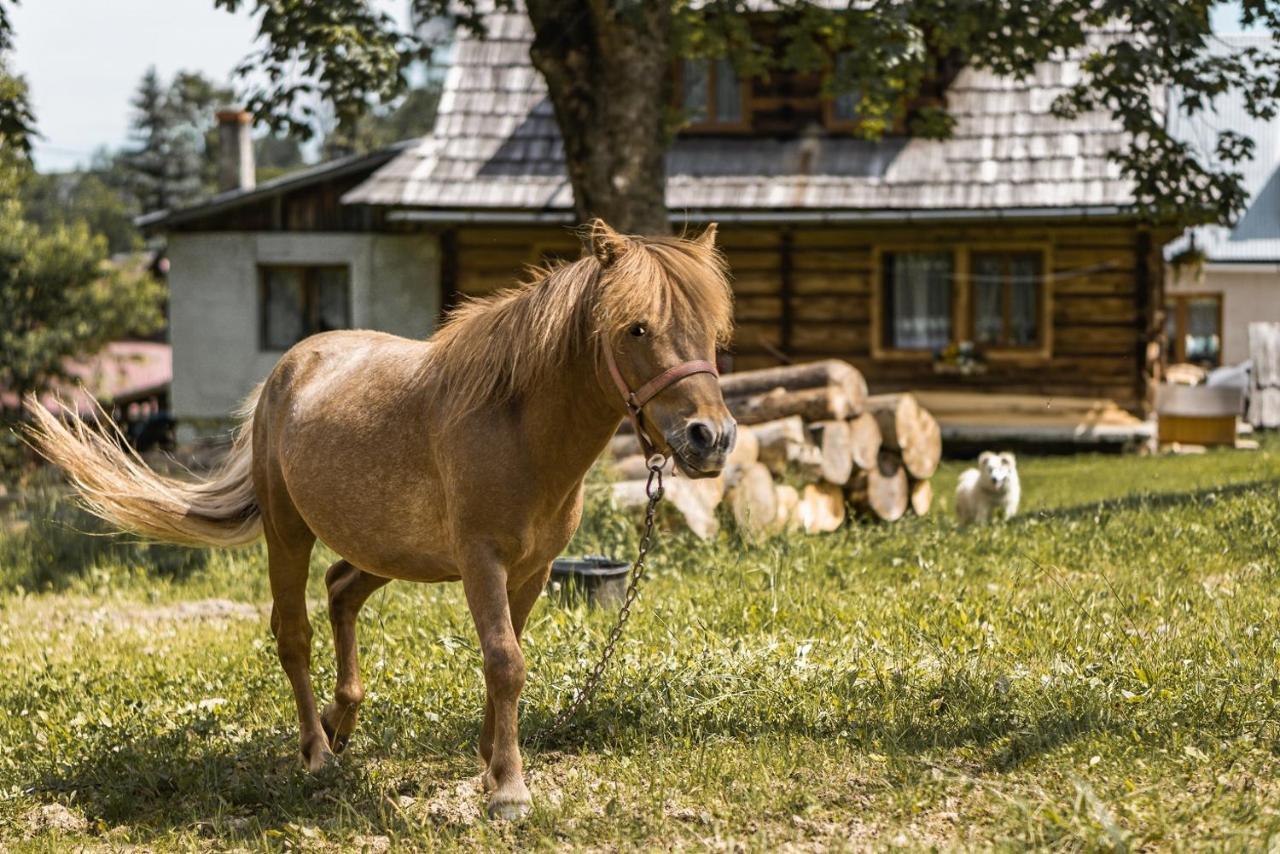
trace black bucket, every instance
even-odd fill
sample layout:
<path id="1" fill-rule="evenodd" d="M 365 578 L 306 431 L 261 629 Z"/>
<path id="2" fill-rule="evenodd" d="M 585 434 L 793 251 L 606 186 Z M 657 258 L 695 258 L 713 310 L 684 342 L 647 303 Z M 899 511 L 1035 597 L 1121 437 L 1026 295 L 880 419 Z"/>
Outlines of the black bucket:
<path id="1" fill-rule="evenodd" d="M 584 601 L 589 605 L 617 607 L 624 601 L 630 564 L 602 556 L 591 555 L 580 558 L 561 558 L 553 561 L 547 593 L 558 598 L 565 604 L 574 604 Z"/>

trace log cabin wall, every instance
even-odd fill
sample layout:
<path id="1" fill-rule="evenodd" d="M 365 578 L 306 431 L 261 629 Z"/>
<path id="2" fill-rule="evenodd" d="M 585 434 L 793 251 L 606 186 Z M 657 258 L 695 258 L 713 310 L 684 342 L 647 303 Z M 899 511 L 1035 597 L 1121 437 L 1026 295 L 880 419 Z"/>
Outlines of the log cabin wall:
<path id="1" fill-rule="evenodd" d="M 1143 411 L 1157 369 L 1149 362 L 1152 308 L 1162 303 L 1149 289 L 1162 278 L 1160 254 L 1149 249 L 1162 243 L 1128 222 L 1101 222 L 1095 225 L 1011 224 L 1001 222 L 954 225 L 811 227 L 721 226 L 720 242 L 729 262 L 735 290 L 737 326 L 733 349 L 733 367 L 747 369 L 779 364 L 781 355 L 798 362 L 832 356 L 850 361 L 864 373 L 874 393 L 911 389 L 962 389 L 1069 396 L 1106 397 L 1135 412 Z M 953 311 L 957 333 L 968 332 L 970 303 L 966 264 L 972 251 L 1030 248 L 1043 253 L 1046 275 L 1042 298 L 1044 353 L 988 355 L 984 373 L 965 376 L 936 372 L 930 353 L 885 353 L 877 331 L 880 257 L 896 249 L 955 252 L 956 260 Z M 456 286 L 459 296 L 477 296 L 514 283 L 524 265 L 559 257 L 578 257 L 579 243 L 566 228 L 461 228 L 456 233 Z"/>

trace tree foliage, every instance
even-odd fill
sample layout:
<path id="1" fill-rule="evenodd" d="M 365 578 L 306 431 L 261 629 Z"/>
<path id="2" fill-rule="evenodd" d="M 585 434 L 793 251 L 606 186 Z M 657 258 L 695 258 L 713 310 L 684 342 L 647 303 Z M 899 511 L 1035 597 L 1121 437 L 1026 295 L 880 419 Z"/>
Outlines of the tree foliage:
<path id="1" fill-rule="evenodd" d="M 1133 141 L 1111 155 L 1135 186 L 1139 206 L 1154 219 L 1229 221 L 1245 202 L 1239 166 L 1253 151 L 1252 141 L 1225 127 L 1208 151 L 1196 150 L 1166 133 L 1165 112 L 1168 107 L 1194 113 L 1231 88 L 1242 92 L 1247 113 L 1267 119 L 1280 107 L 1280 57 L 1274 47 L 1259 45 L 1237 52 L 1214 51 L 1209 13 L 1223 0 L 870 0 L 864 3 L 834 4 L 812 0 L 774 0 L 765 14 L 754 0 L 672 0 L 668 26 L 647 47 L 666 56 L 730 56 L 744 74 L 765 75 L 781 70 L 822 71 L 830 91 L 857 91 L 864 132 L 873 138 L 905 119 L 914 134 L 945 138 L 953 124 L 940 83 L 968 63 L 1018 78 L 1034 74 L 1036 63 L 1070 52 L 1085 55 L 1082 75 L 1053 106 L 1065 118 L 1090 110 L 1108 111 Z M 262 15 L 260 31 L 267 45 L 245 64 L 265 73 L 268 83 L 253 96 L 254 109 L 284 127 L 311 119 L 307 104 L 323 98 L 346 120 L 402 92 L 404 66 L 430 49 L 412 31 L 403 31 L 365 0 L 333 0 L 322 5 L 300 0 L 214 0 L 223 9 L 250 7 Z M 600 3 L 589 0 L 552 0 L 533 18 L 539 41 L 576 40 L 583 53 L 608 40 L 608 28 L 639 18 L 645 5 L 635 0 Z M 515 0 L 411 0 L 419 18 L 451 13 L 458 24 L 483 33 L 485 9 L 517 10 Z M 1242 0 L 1243 22 L 1280 34 L 1280 5 L 1271 0 Z M 660 82 L 636 76 L 636 87 L 658 87 Z M 594 80 L 578 80 L 574 86 L 590 90 Z M 848 59 L 836 65 L 831 58 L 839 52 Z"/>
<path id="2" fill-rule="evenodd" d="M 26 85 L 21 78 L 10 74 L 0 58 L 0 153 L 9 152 L 26 160 L 30 160 L 32 140 L 38 135 Z M 13 32 L 8 5 L 18 0 L 0 0 L 0 57 L 6 55 L 13 45 Z"/>
<path id="3" fill-rule="evenodd" d="M 153 67 L 145 73 L 131 102 L 134 109 L 130 143 L 119 158 L 128 178 L 129 189 L 143 210 L 158 210 L 188 204 L 216 189 L 217 179 L 216 109 L 230 102 L 233 96 L 229 89 L 219 86 L 196 72 L 179 72 L 167 85 Z"/>
<path id="4" fill-rule="evenodd" d="M 33 177 L 29 165 L 17 150 L 0 150 L 0 318 L 0 388 L 22 395 L 27 392 L 46 390 L 54 381 L 66 377 L 67 360 L 97 353 L 107 342 L 133 334 L 149 334 L 161 326 L 163 289 L 144 272 L 122 269 L 108 263 L 106 238 L 93 234 L 84 222 L 58 223 L 43 227 L 29 220 L 23 206 L 24 184 Z"/>
<path id="5" fill-rule="evenodd" d="M 43 391 L 56 381 L 66 377 L 66 361 L 97 353 L 106 343 L 126 336 L 152 333 L 162 325 L 163 288 L 144 272 L 121 269 L 108 263 L 106 238 L 92 234 L 84 222 L 41 228 L 26 219 L 19 198 L 22 169 L 9 164 L 0 168 L 0 300 L 0 315 L 6 319 L 0 326 L 0 388 L 19 393 Z"/>
<path id="6" fill-rule="evenodd" d="M 132 220 L 140 211 L 136 202 L 122 185 L 113 162 L 105 169 L 92 167 L 88 169 L 62 173 L 30 174 L 23 183 L 22 192 L 25 217 L 30 223 L 43 231 L 83 223 L 91 233 L 105 238 L 109 253 L 132 252 L 140 247 L 141 237 Z"/>
<path id="7" fill-rule="evenodd" d="M 333 158 L 376 150 L 395 143 L 424 135 L 430 131 L 434 123 L 441 94 L 441 85 L 433 82 L 407 91 L 390 110 L 374 108 L 345 126 L 340 124 L 324 137 L 321 154 L 325 158 Z"/>

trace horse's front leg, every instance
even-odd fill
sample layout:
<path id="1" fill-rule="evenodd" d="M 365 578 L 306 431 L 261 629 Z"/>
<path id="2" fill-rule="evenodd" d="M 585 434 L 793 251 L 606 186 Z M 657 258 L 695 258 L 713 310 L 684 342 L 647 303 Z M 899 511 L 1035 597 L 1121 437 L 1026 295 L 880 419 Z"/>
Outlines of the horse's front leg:
<path id="1" fill-rule="evenodd" d="M 491 792 L 488 811 L 492 818 L 517 819 L 526 816 L 531 808 L 531 796 L 522 776 L 522 762 L 519 749 L 517 715 L 518 699 L 525 682 L 526 670 L 506 586 L 508 575 L 506 568 L 491 558 L 470 562 L 463 574 L 464 589 L 481 644 L 487 699 L 493 710 L 492 748 L 484 781 Z"/>
<path id="2" fill-rule="evenodd" d="M 508 597 L 512 626 L 518 642 L 522 643 L 522 632 L 530 613 L 547 582 L 550 572 L 550 563 L 538 568 L 534 575 L 520 587 L 510 592 Z M 484 722 L 479 742 L 479 753 L 486 770 L 486 787 L 492 786 L 492 777 L 487 773 L 493 754 L 494 727 L 495 723 L 494 706 L 492 700 L 487 700 Z"/>

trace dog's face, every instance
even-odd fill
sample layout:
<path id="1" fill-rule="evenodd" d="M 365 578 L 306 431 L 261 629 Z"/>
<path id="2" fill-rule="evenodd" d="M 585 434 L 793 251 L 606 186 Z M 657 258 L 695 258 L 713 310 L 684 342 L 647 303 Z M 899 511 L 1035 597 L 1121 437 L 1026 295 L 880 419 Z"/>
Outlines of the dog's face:
<path id="1" fill-rule="evenodd" d="M 1016 461 L 1013 453 L 1003 453 L 983 452 L 978 458 L 978 466 L 984 485 L 989 489 L 996 492 L 1003 492 L 1016 474 Z"/>

